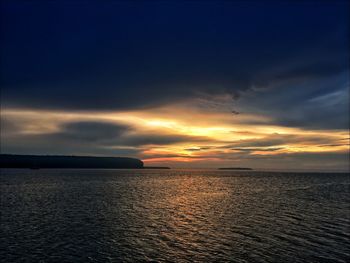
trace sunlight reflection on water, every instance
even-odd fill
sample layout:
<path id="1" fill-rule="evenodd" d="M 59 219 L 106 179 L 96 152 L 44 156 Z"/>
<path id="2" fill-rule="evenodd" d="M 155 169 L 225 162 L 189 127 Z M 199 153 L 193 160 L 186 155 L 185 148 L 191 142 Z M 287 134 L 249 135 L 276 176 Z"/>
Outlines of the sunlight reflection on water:
<path id="1" fill-rule="evenodd" d="M 284 173 L 182 170 L 1 170 L 1 224 L 2 228 L 0 258 L 7 262 L 18 262 L 24 259 L 28 262 L 133 262 L 137 261 L 198 262 L 330 262 L 345 262 L 350 259 L 349 249 L 350 203 L 349 174 L 302 174 Z"/>

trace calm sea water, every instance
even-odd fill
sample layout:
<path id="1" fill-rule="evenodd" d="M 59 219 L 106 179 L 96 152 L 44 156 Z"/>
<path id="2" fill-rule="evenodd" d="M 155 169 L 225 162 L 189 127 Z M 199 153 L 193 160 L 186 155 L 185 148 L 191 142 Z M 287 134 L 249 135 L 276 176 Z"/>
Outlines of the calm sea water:
<path id="1" fill-rule="evenodd" d="M 0 254 L 1 262 L 140 262 L 144 261 L 165 262 L 350 262 L 350 174 L 304 173 L 282 173 L 193 170 L 5 170 L 1 172 L 1 221 Z"/>

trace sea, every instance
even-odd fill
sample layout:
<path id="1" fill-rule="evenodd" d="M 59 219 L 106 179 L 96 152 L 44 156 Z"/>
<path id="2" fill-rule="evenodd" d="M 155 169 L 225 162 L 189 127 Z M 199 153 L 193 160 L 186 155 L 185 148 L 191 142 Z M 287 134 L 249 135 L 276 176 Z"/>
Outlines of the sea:
<path id="1" fill-rule="evenodd" d="M 1 211 L 0 262 L 189 262 L 350 262 L 350 173 L 314 173 L 202 170 L 124 170 L 42 169 L 38 170 L 16 169 L 0 169 Z"/>

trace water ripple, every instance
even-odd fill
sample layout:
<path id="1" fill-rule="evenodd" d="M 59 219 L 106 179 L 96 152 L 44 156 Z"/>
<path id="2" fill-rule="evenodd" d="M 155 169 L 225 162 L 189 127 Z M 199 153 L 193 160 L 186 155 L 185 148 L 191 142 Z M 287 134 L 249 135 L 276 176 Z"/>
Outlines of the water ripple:
<path id="1" fill-rule="evenodd" d="M 276 262 L 350 262 L 350 183 L 348 174 L 307 174 L 195 170 L 32 170 L 1 170 L 1 216 L 0 261 L 5 262 Z"/>

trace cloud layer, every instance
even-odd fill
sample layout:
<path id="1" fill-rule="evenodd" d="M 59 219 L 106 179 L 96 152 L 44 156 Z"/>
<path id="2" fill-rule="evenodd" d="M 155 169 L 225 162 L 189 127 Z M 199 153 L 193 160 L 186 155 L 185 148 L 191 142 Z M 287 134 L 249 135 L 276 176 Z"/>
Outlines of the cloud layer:
<path id="1" fill-rule="evenodd" d="M 274 86 L 276 82 L 282 82 L 285 89 L 302 89 L 302 87 L 290 87 L 289 82 L 297 78 L 311 79 L 315 81 L 333 76 L 348 69 L 348 4 L 344 2 L 326 3 L 253 3 L 245 4 L 225 1 L 196 3 L 159 2 L 155 3 L 115 2 L 101 3 L 97 1 L 75 2 L 58 1 L 38 4 L 29 2 L 5 1 L 0 12 L 4 20 L 2 24 L 2 104 L 6 106 L 54 109 L 107 110 L 131 109 L 157 106 L 197 97 L 201 94 L 227 94 L 236 95 L 256 87 Z M 314 97 L 325 95 L 323 90 L 319 89 L 315 91 Z"/>
<path id="2" fill-rule="evenodd" d="M 203 166 L 217 166 L 240 163 L 258 167 L 292 166 L 299 165 L 309 167 L 326 166 L 343 168 L 347 166 L 349 115 L 349 3 L 345 1 L 280 2 L 192 1 L 141 2 L 127 1 L 62 1 L 3 1 L 1 8 L 1 105 L 1 152 L 18 153 L 106 155 L 138 156 L 151 164 L 185 164 Z"/>
<path id="3" fill-rule="evenodd" d="M 167 112 L 155 114 L 153 110 L 136 112 L 120 113 L 116 112 L 104 113 L 78 113 L 42 111 L 30 111 L 22 110 L 12 111 L 6 110 L 1 119 L 2 135 L 1 151 L 10 153 L 43 154 L 49 153 L 63 154 L 130 156 L 139 157 L 149 164 L 176 166 L 214 167 L 232 165 L 241 163 L 257 168 L 279 167 L 292 168 L 298 163 L 298 167 L 311 168 L 346 169 L 348 164 L 349 142 L 348 132 L 344 130 L 325 131 L 321 130 L 308 130 L 297 128 L 288 128 L 280 126 L 272 126 L 268 124 L 251 125 L 247 119 L 243 118 L 249 124 L 241 124 L 239 119 L 223 126 L 219 124 L 225 119 L 232 118 L 231 114 L 206 113 L 206 119 L 200 118 L 201 114 L 195 107 L 195 112 L 188 109 L 184 112 L 176 111 L 172 116 Z M 329 162 L 321 162 L 329 156 Z M 188 115 L 197 120 L 187 119 Z"/>

